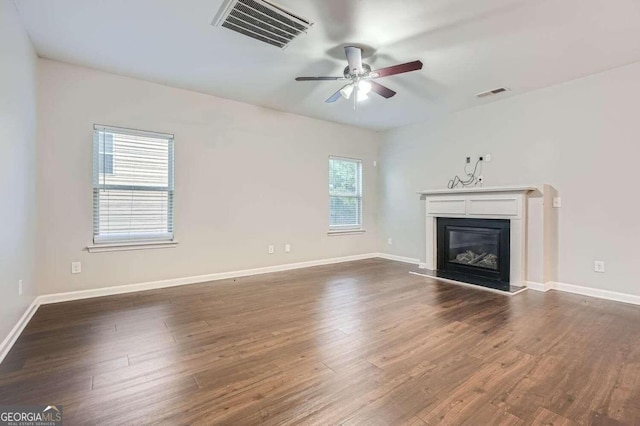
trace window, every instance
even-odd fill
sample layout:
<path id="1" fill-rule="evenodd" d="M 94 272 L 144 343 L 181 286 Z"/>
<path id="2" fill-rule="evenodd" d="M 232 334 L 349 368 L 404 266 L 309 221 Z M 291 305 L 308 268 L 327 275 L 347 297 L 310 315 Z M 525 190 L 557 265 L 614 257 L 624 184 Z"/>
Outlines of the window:
<path id="1" fill-rule="evenodd" d="M 168 241 L 173 239 L 174 141 L 172 135 L 101 126 L 94 126 L 93 191 L 94 220 L 93 227 L 94 243 L 147 241 Z"/>
<path id="2" fill-rule="evenodd" d="M 330 216 L 329 221 L 331 230 L 350 230 L 362 228 L 362 162 L 359 160 L 333 157 L 329 157 L 329 176 Z"/>

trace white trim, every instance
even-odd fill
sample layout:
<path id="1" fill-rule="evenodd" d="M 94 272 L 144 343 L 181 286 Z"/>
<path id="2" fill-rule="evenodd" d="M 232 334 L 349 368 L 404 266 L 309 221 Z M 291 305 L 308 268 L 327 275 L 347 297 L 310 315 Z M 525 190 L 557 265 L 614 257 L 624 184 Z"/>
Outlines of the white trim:
<path id="1" fill-rule="evenodd" d="M 382 253 L 377 253 L 378 257 L 380 258 L 389 260 L 402 262 L 411 264 L 418 265 L 420 264 L 420 260 L 418 259 L 395 255 Z"/>
<path id="2" fill-rule="evenodd" d="M 138 250 L 147 249 L 174 248 L 179 243 L 176 241 L 142 241 L 140 242 L 131 242 L 109 243 L 100 243 L 87 246 L 86 248 L 90 253 L 94 253 L 118 251 Z"/>
<path id="3" fill-rule="evenodd" d="M 527 287 L 533 290 L 547 292 L 545 291 L 554 290 L 608 300 L 638 305 L 640 305 L 640 296 L 589 287 L 557 282 L 548 282 L 544 284 L 532 282 L 527 282 Z"/>
<path id="4" fill-rule="evenodd" d="M 175 139 L 174 138 L 174 134 L 165 133 L 150 131 L 128 128 L 102 125 L 98 124 L 94 124 L 94 130 L 103 132 L 119 134 L 123 134 L 132 135 L 151 138 L 171 140 Z"/>
<path id="5" fill-rule="evenodd" d="M 614 301 L 640 305 L 640 296 L 606 290 L 564 283 L 554 282 L 552 288 L 560 291 L 587 296 Z"/>
<path id="6" fill-rule="evenodd" d="M 332 236 L 340 235 L 359 234 L 366 232 L 365 229 L 342 229 L 344 230 L 336 229 L 332 229 L 327 232 L 327 235 Z"/>
<path id="7" fill-rule="evenodd" d="M 632 304 L 636 305 L 640 305 L 640 295 L 634 295 L 589 287 L 563 283 L 555 282 L 537 283 L 539 282 L 526 281 L 526 288 L 534 291 L 547 292 L 551 290 L 555 290 L 567 293 L 577 294 L 596 298 Z M 428 275 L 424 275 L 425 276 L 459 284 L 466 285 L 465 283 L 433 277 Z M 423 275 L 415 272 L 410 272 L 416 275 Z M 422 263 L 419 268 L 425 269 Z M 508 294 L 518 294 L 520 291 Z M 388 258 L 384 255 L 381 255 L 382 258 Z M 478 288 L 481 286 L 469 285 Z M 496 290 L 501 293 L 504 293 Z"/>
<path id="8" fill-rule="evenodd" d="M 5 338 L 0 345 L 0 364 L 2 362 L 13 346 L 39 307 L 39 298 L 34 298 L 33 302 L 29 306 Z"/>
<path id="9" fill-rule="evenodd" d="M 44 295 L 39 297 L 40 304 L 47 304 L 105 296 L 185 285 L 261 274 L 285 271 L 316 266 L 340 263 L 379 257 L 377 253 L 366 254 L 349 256 L 296 263 L 279 265 L 236 271 L 225 272 L 163 280 L 102 288 L 69 292 Z"/>
<path id="10" fill-rule="evenodd" d="M 512 185 L 514 186 L 490 187 L 485 187 L 479 186 L 458 188 L 454 189 L 436 189 L 419 191 L 418 194 L 423 196 L 430 195 L 439 195 L 462 194 L 485 193 L 525 193 L 538 190 L 537 185 Z"/>
<path id="11" fill-rule="evenodd" d="M 360 158 L 351 157 L 337 156 L 333 155 L 329 155 L 328 158 L 331 160 L 339 160 L 357 162 L 362 163 L 362 159 Z"/>
<path id="12" fill-rule="evenodd" d="M 553 282 L 541 283 L 529 281 L 525 282 L 526 287 L 532 290 L 537 291 L 546 292 L 552 289 L 553 289 Z"/>

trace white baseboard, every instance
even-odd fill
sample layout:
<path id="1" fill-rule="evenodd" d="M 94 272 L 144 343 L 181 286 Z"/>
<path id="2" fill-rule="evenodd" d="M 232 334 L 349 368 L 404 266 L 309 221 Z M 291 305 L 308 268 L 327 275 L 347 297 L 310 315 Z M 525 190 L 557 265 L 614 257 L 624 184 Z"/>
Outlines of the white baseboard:
<path id="1" fill-rule="evenodd" d="M 581 295 L 603 299 L 626 303 L 640 305 L 640 296 L 606 290 L 583 286 L 576 285 L 557 282 L 548 282 L 544 284 L 533 282 L 527 282 L 527 287 L 533 290 L 546 292 L 550 290 L 554 290 Z"/>
<path id="2" fill-rule="evenodd" d="M 27 308 L 23 314 L 0 345 L 0 364 L 2 362 L 33 316 L 39 307 L 38 298 L 35 298 L 31 304 Z"/>
<path id="3" fill-rule="evenodd" d="M 640 305 L 640 296 L 606 290 L 570 284 L 554 282 L 553 284 L 553 288 L 560 291 L 609 300 L 633 304 Z"/>
<path id="4" fill-rule="evenodd" d="M 164 280 L 85 290 L 44 295 L 39 296 L 39 304 L 48 304 L 112 295 L 192 284 L 234 278 L 305 268 L 315 266 L 327 265 L 374 258 L 381 258 L 415 264 L 419 263 L 419 259 L 414 259 L 380 253 L 367 253 L 369 254 L 356 255 L 279 265 L 251 269 L 210 274 Z"/>
<path id="5" fill-rule="evenodd" d="M 532 290 L 546 292 L 554 288 L 554 284 L 553 282 L 541 283 L 529 281 L 526 281 L 526 287 Z"/>
<path id="6" fill-rule="evenodd" d="M 38 298 L 40 304 L 48 304 L 105 296 L 185 285 L 234 278 L 291 270 L 324 265 L 333 264 L 380 257 L 378 253 L 370 253 L 368 254 L 356 255 L 287 264 L 264 267 L 245 270 L 234 271 L 179 278 L 148 282 L 94 289 L 52 294 L 42 295 Z"/>
<path id="7" fill-rule="evenodd" d="M 418 259 L 400 256 L 382 253 L 377 253 L 377 257 L 389 260 L 402 262 L 411 264 L 418 265 L 420 264 L 420 260 Z"/>

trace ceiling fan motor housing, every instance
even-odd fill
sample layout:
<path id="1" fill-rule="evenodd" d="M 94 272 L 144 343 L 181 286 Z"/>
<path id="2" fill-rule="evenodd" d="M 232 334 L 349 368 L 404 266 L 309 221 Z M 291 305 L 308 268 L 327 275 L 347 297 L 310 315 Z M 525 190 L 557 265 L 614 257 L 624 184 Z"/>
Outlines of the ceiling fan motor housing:
<path id="1" fill-rule="evenodd" d="M 362 73 L 357 75 L 351 72 L 349 65 L 346 66 L 343 73 L 345 78 L 348 79 L 352 79 L 359 75 L 360 76 L 364 76 L 368 75 L 371 71 L 371 67 L 368 64 L 362 63 Z"/>

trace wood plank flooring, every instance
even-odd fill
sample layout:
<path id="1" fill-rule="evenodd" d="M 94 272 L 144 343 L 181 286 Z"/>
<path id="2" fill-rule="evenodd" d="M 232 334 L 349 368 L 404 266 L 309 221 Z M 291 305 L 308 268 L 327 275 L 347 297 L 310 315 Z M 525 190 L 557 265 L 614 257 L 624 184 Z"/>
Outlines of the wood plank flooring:
<path id="1" fill-rule="evenodd" d="M 471 289 L 409 274 L 409 265 L 374 259 L 335 265 L 51 305 L 40 308 L 0 368 L 0 404 L 62 404 L 66 424 L 227 424 L 231 425 L 262 424 L 427 425 L 435 424 L 510 425 L 640 424 L 640 307 L 556 292 L 542 293 L 531 291 L 512 297 Z"/>

